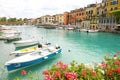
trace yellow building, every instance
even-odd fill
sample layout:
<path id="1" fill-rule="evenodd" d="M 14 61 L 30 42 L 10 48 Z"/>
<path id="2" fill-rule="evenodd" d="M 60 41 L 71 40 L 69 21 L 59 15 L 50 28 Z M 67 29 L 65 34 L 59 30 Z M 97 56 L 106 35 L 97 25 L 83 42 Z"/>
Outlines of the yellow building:
<path id="1" fill-rule="evenodd" d="M 53 16 L 55 17 L 55 23 L 58 25 L 63 25 L 64 23 L 64 15 L 62 14 L 57 14 Z"/>
<path id="2" fill-rule="evenodd" d="M 120 0 L 104 0 L 105 6 L 106 16 L 110 16 L 110 11 L 116 10 L 120 10 Z"/>

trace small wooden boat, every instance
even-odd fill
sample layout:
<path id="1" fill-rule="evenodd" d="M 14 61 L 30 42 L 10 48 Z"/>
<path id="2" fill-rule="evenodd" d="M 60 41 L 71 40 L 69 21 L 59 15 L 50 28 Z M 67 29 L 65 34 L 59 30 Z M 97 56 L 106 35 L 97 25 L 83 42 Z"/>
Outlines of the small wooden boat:
<path id="1" fill-rule="evenodd" d="M 31 39 L 27 40 L 23 40 L 12 43 L 17 47 L 20 47 L 29 46 L 37 44 L 39 44 L 39 41 L 35 39 Z"/>
<path id="2" fill-rule="evenodd" d="M 8 61 L 4 64 L 8 71 L 11 71 L 19 69 L 33 65 L 37 64 L 46 60 L 53 57 L 59 53 L 61 53 L 62 49 L 59 47 L 57 47 L 53 46 L 53 47 L 46 49 L 40 50 L 33 52 L 32 52 L 28 54 L 22 55 L 24 56 L 17 57 L 9 61 Z"/>

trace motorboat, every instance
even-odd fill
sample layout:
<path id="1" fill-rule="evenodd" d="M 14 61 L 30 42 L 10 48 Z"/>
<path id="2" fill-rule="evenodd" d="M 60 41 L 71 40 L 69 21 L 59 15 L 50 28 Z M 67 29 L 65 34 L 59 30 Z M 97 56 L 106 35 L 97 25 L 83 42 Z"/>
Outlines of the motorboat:
<path id="1" fill-rule="evenodd" d="M 51 47 L 46 49 L 40 50 L 33 52 L 32 52 L 28 54 L 22 55 L 24 56 L 17 57 L 13 59 L 6 62 L 4 63 L 6 64 L 4 64 L 8 71 L 12 71 L 20 69 L 26 67 L 30 67 L 28 66 L 34 65 L 49 59 L 50 58 L 51 58 L 60 53 L 61 53 L 62 49 L 58 46 L 59 47 L 53 46 Z"/>
<path id="2" fill-rule="evenodd" d="M 17 41 L 13 43 L 16 47 L 20 47 L 29 46 L 37 44 L 39 44 L 39 41 L 36 39 L 28 39 L 30 40 L 25 40 Z"/>
<path id="3" fill-rule="evenodd" d="M 49 44 L 39 44 L 36 46 L 28 47 L 23 49 L 17 50 L 10 53 L 10 55 L 14 55 L 16 57 L 27 54 L 33 52 L 40 50 L 49 48 L 50 47 L 52 46 Z"/>

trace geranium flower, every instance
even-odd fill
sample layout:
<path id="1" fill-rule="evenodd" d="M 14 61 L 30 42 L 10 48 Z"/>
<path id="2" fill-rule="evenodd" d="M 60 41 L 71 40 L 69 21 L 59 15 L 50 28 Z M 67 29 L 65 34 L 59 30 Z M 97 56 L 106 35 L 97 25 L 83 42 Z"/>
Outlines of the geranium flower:
<path id="1" fill-rule="evenodd" d="M 86 76 L 86 70 L 83 70 L 81 73 L 82 76 Z"/>
<path id="2" fill-rule="evenodd" d="M 97 76 L 96 71 L 92 71 L 91 74 L 92 76 L 96 76 L 96 74 Z"/>
<path id="3" fill-rule="evenodd" d="M 115 70 L 115 72 L 120 73 L 120 67 L 117 67 Z"/>
<path id="4" fill-rule="evenodd" d="M 47 70 L 45 70 L 45 72 L 44 70 L 42 74 L 47 75 L 49 75 L 49 71 Z"/>
<path id="5" fill-rule="evenodd" d="M 118 60 L 116 60 L 115 62 L 114 60 L 114 64 L 119 65 L 120 65 L 120 61 Z"/>
<path id="6" fill-rule="evenodd" d="M 55 71 L 54 76 L 58 77 L 60 80 L 61 76 L 61 73 L 59 71 Z"/>
<path id="7" fill-rule="evenodd" d="M 54 80 L 51 75 L 46 75 L 44 79 L 45 80 Z"/>
<path id="8" fill-rule="evenodd" d="M 77 78 L 77 74 L 73 72 L 67 72 L 66 71 L 65 76 L 68 80 L 71 79 L 69 80 L 73 79 L 71 80 L 76 80 Z"/>
<path id="9" fill-rule="evenodd" d="M 102 67 L 106 67 L 107 65 L 105 62 L 101 62 L 101 65 Z"/>
<path id="10" fill-rule="evenodd" d="M 21 74 L 24 75 L 28 74 L 27 73 L 26 70 L 21 70 Z"/>

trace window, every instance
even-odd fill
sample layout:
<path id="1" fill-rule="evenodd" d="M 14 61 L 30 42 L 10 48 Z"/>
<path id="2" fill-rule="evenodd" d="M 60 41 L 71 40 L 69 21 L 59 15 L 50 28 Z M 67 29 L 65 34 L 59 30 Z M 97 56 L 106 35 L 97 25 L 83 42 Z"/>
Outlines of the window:
<path id="1" fill-rule="evenodd" d="M 109 10 L 112 11 L 114 9 L 112 8 Z"/>
<path id="2" fill-rule="evenodd" d="M 117 10 L 119 8 L 115 7 L 114 10 Z"/>

